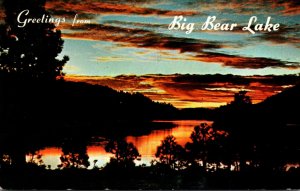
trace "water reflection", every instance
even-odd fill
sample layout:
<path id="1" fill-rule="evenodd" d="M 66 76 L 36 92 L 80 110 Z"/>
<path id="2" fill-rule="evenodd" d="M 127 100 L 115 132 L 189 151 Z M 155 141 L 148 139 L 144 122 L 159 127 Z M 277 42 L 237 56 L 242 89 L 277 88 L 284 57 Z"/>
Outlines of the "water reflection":
<path id="1" fill-rule="evenodd" d="M 132 143 L 136 146 L 138 150 L 141 155 L 141 160 L 136 162 L 137 165 L 143 164 L 150 165 L 150 161 L 155 158 L 155 153 L 157 148 L 161 143 L 162 140 L 169 135 L 175 136 L 178 143 L 183 146 L 189 141 L 190 134 L 195 126 L 201 123 L 208 123 L 209 125 L 213 122 L 202 120 L 177 120 L 175 121 L 155 121 L 153 122 L 161 122 L 172 123 L 176 125 L 176 127 L 169 129 L 157 130 L 153 130 L 150 134 L 141 136 L 126 136 L 125 140 Z M 89 169 L 94 168 L 94 161 L 97 161 L 95 165 L 98 167 L 103 167 L 107 163 L 113 155 L 105 151 L 103 143 L 93 143 L 92 145 L 87 147 L 87 152 L 89 159 L 90 164 Z M 61 148 L 52 147 L 48 147 L 39 151 L 46 166 L 51 165 L 51 169 L 55 169 L 61 163 L 60 158 L 62 152 Z"/>
<path id="2" fill-rule="evenodd" d="M 198 120 L 178 120 L 174 121 L 162 121 L 165 122 L 170 122 L 176 125 L 176 127 L 171 129 L 159 130 L 153 130 L 149 135 L 134 137 L 136 136 L 130 136 L 126 137 L 127 142 L 132 142 L 137 148 L 139 152 L 142 156 L 142 160 L 140 161 L 136 161 L 136 164 L 143 164 L 150 165 L 151 159 L 152 161 L 155 157 L 155 153 L 157 148 L 161 143 L 162 140 L 166 137 L 170 135 L 172 135 L 177 138 L 176 139 L 177 143 L 183 146 L 189 141 L 191 133 L 196 125 L 198 125 L 201 123 L 206 123 L 210 125 L 212 124 L 212 121 Z M 161 121 L 154 121 L 157 122 L 163 122 Z"/>

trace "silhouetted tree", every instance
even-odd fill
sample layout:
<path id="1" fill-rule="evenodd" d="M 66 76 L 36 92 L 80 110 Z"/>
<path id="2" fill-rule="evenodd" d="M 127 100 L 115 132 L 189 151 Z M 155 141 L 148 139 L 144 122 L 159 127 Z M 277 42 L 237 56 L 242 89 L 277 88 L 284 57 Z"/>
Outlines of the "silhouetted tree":
<path id="1" fill-rule="evenodd" d="M 221 165 L 221 164 L 225 165 L 229 171 L 233 162 L 234 156 L 233 151 L 232 153 L 231 145 L 229 139 L 229 133 L 228 133 L 225 131 L 216 130 L 212 128 L 214 132 L 214 139 L 208 142 L 208 162 L 213 164 L 215 168 L 215 170 L 219 170 L 218 169 Z"/>
<path id="2" fill-rule="evenodd" d="M 33 166 L 37 166 L 41 167 L 46 168 L 46 164 L 45 166 L 43 159 L 42 161 L 42 154 L 36 151 L 34 152 L 30 152 L 28 155 L 29 159 L 27 161 L 28 164 Z"/>
<path id="3" fill-rule="evenodd" d="M 95 164 L 99 161 L 96 159 L 94 160 L 93 161 L 93 169 L 99 169 L 99 167 Z"/>
<path id="4" fill-rule="evenodd" d="M 231 105 L 239 107 L 250 105 L 252 104 L 252 102 L 250 96 L 245 95 L 247 94 L 247 91 L 239 91 L 239 92 L 234 94 L 234 99 L 231 103 Z"/>
<path id="5" fill-rule="evenodd" d="M 62 50 L 63 44 L 60 31 L 56 29 L 55 25 L 51 23 L 27 23 L 24 27 L 20 27 L 21 23 L 18 22 L 18 17 L 21 11 L 28 10 L 28 15 L 23 14 L 20 19 L 25 22 L 25 19 L 40 19 L 43 15 L 47 18 L 47 13 L 44 8 L 45 0 L 30 0 L 26 1 L 18 0 L 3 0 L 2 4 L 5 10 L 5 23 L 0 25 L 0 99 L 0 122 L 3 129 L 10 129 L 6 126 L 15 126 L 20 129 L 26 129 L 21 126 L 28 118 L 34 116 L 29 112 L 34 110 L 46 116 L 46 112 L 42 111 L 35 106 L 44 104 L 36 104 L 38 98 L 44 101 L 49 100 L 45 97 L 40 97 L 36 94 L 41 92 L 40 88 L 32 83 L 27 83 L 27 80 L 37 79 L 51 81 L 63 76 L 62 69 L 69 57 L 65 57 L 61 60 L 56 58 Z M 21 168 L 26 164 L 25 155 L 27 151 L 27 141 L 20 132 L 17 132 L 15 138 L 7 144 L 11 147 L 9 155 L 11 156 L 13 166 Z M 46 110 L 49 111 L 48 107 Z"/>
<path id="6" fill-rule="evenodd" d="M 62 146 L 62 151 L 63 153 L 60 158 L 61 162 L 62 163 L 58 165 L 58 168 L 64 169 L 69 168 L 85 168 L 89 167 L 90 163 L 89 160 L 88 162 L 89 157 L 87 153 L 87 148 L 86 141 L 83 139 L 85 138 L 71 138 L 67 140 L 66 139 Z"/>
<path id="7" fill-rule="evenodd" d="M 115 155 L 112 159 L 111 157 L 111 163 L 113 163 L 120 166 L 127 167 L 134 166 L 134 160 L 140 160 L 141 155 L 139 153 L 137 149 L 133 144 L 134 143 L 128 143 L 124 140 L 123 139 L 119 140 L 111 140 L 106 144 L 105 148 L 106 152 L 107 152 L 111 153 Z"/>
<path id="8" fill-rule="evenodd" d="M 217 164 L 218 165 L 221 160 L 218 156 L 224 148 L 222 148 L 223 146 L 221 142 L 221 138 L 224 137 L 228 136 L 228 133 L 221 131 L 215 130 L 210 126 L 206 123 L 202 123 L 198 126 L 195 126 L 193 132 L 192 132 L 190 137 L 192 141 L 191 144 L 189 141 L 186 145 L 186 148 L 189 154 L 192 163 L 198 164 L 198 165 L 202 163 L 202 165 L 206 170 L 208 162 L 212 162 Z"/>
<path id="9" fill-rule="evenodd" d="M 12 160 L 10 156 L 11 155 L 5 154 L 1 154 L 0 159 L 0 165 L 2 169 L 4 165 L 5 166 L 9 166 L 12 165 Z"/>
<path id="10" fill-rule="evenodd" d="M 227 148 L 230 153 L 232 157 L 231 161 L 235 161 L 236 167 L 237 170 L 242 171 L 247 168 L 247 164 L 251 159 L 258 140 L 261 135 L 263 134 L 264 128 L 259 128 L 260 124 L 256 122 L 253 118 L 253 116 L 258 116 L 255 112 L 255 107 L 252 103 L 251 98 L 247 95 L 247 91 L 240 91 L 234 94 L 234 99 L 231 103 L 219 110 L 219 114 L 218 118 L 214 122 L 213 127 L 216 129 L 222 129 L 226 130 L 229 134 L 228 141 L 229 144 Z M 229 158 L 227 161 L 230 162 Z"/>
<path id="11" fill-rule="evenodd" d="M 16 75 L 20 78 L 21 77 L 33 79 L 39 79 L 54 80 L 58 77 L 62 77 L 63 75 L 62 71 L 64 64 L 68 61 L 68 57 L 65 56 L 62 60 L 57 59 L 58 54 L 62 51 L 63 43 L 61 36 L 61 32 L 57 29 L 53 23 L 27 23 L 23 28 L 21 23 L 18 22 L 17 18 L 21 11 L 28 10 L 28 15 L 22 15 L 21 19 L 24 21 L 29 18 L 36 19 L 42 18 L 43 15 L 49 18 L 50 16 L 44 9 L 45 0 L 30 0 L 26 1 L 18 0 L 4 0 L 5 14 L 6 12 L 5 25 L 0 27 L 0 71 L 7 74 Z"/>
<path id="12" fill-rule="evenodd" d="M 176 138 L 174 136 L 170 135 L 171 136 L 167 136 L 164 140 L 163 139 L 161 145 L 157 147 L 157 150 L 155 155 L 158 159 L 159 157 L 159 162 L 168 166 L 172 169 L 180 169 L 186 165 L 185 155 L 185 151 L 183 147 L 176 142 Z"/>
<path id="13" fill-rule="evenodd" d="M 26 142 L 24 137 L 15 133 L 13 135 L 9 134 L 5 134 L 0 133 L 0 157 L 2 157 L 6 158 L 5 161 L 9 161 L 9 163 L 12 167 L 16 168 L 21 169 L 25 166 L 26 162 L 26 154 L 28 151 L 28 147 L 27 142 Z"/>
<path id="14" fill-rule="evenodd" d="M 195 126 L 193 131 L 190 137 L 192 141 L 192 143 L 187 143 L 186 146 L 187 149 L 190 153 L 193 160 L 195 160 L 195 162 L 199 164 L 201 161 L 203 164 L 203 166 L 206 170 L 207 165 L 208 151 L 208 142 L 213 139 L 214 135 L 212 129 L 205 123 L 201 123 L 200 126 Z"/>

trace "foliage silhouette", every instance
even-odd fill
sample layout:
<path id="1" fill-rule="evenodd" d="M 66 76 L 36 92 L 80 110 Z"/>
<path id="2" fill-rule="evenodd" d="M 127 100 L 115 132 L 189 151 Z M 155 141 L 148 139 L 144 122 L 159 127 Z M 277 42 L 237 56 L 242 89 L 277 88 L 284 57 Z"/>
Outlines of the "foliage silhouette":
<path id="1" fill-rule="evenodd" d="M 40 1 L 32 0 L 27 1 L 17 0 L 5 0 L 3 4 L 5 8 L 6 17 L 4 26 L 1 26 L 0 33 L 0 70 L 2 74 L 6 74 L 10 76 L 16 76 L 17 78 L 28 79 L 51 80 L 63 77 L 63 73 L 62 71 L 63 67 L 69 58 L 65 55 L 62 60 L 56 58 L 62 50 L 63 45 L 63 41 L 61 37 L 61 32 L 51 23 L 27 23 L 24 27 L 20 27 L 20 23 L 17 22 L 17 18 L 21 11 L 27 10 L 30 12 L 25 17 L 36 19 L 40 18 L 44 15 L 46 17 L 51 17 L 45 10 L 44 6 L 45 2 L 44 0 Z"/>
<path id="2" fill-rule="evenodd" d="M 239 92 L 234 94 L 234 99 L 231 103 L 231 105 L 233 105 L 239 107 L 243 107 L 245 105 L 251 105 L 252 103 L 250 96 L 245 95 L 247 94 L 247 91 L 239 91 Z"/>
<path id="3" fill-rule="evenodd" d="M 126 167 L 124 168 L 130 167 L 134 167 L 135 165 L 134 160 L 140 160 L 141 155 L 139 153 L 137 149 L 133 144 L 134 143 L 128 143 L 124 140 L 122 139 L 112 140 L 111 138 L 105 146 L 106 153 L 107 152 L 114 154 L 114 158 L 113 156 L 110 160 L 110 162 L 108 165 L 112 166 L 115 165 L 121 167 Z"/>
<path id="4" fill-rule="evenodd" d="M 85 138 L 76 137 L 72 137 L 65 140 L 62 145 L 62 151 L 63 153 L 60 158 L 61 162 L 62 163 L 58 165 L 58 168 L 63 169 L 71 169 L 88 168 L 90 164 L 89 160 L 88 162 L 89 157 L 87 153 L 87 144 L 86 140 L 83 139 Z"/>
<path id="5" fill-rule="evenodd" d="M 230 134 L 227 140 L 226 159 L 227 163 L 234 163 L 237 170 L 242 171 L 246 169 L 246 163 L 250 156 L 254 151 L 255 143 L 255 139 L 259 134 L 258 132 L 260 131 L 255 123 L 252 123 L 252 116 L 255 116 L 254 107 L 250 97 L 246 95 L 248 93 L 245 91 L 240 91 L 234 94 L 234 100 L 226 106 L 220 107 L 217 111 L 217 116 L 213 124 L 213 129 L 224 130 Z M 231 159 L 227 158 L 231 156 Z"/>
<path id="6" fill-rule="evenodd" d="M 221 142 L 221 138 L 229 136 L 227 135 L 229 134 L 223 131 L 219 131 L 214 129 L 206 123 L 202 123 L 198 126 L 194 126 L 194 130 L 191 134 L 190 138 L 193 142 L 188 142 L 185 147 L 187 150 L 191 160 L 192 164 L 196 164 L 199 165 L 202 163 L 203 168 L 206 170 L 208 166 L 208 162 L 212 163 L 216 163 L 218 167 L 218 165 L 221 161 L 218 157 L 223 148 L 223 146 Z"/>
<path id="7" fill-rule="evenodd" d="M 174 136 L 170 135 L 163 140 L 162 141 L 161 145 L 157 147 L 157 150 L 155 156 L 159 159 L 159 163 L 162 164 L 163 164 L 175 170 L 181 169 L 185 167 L 187 161 L 186 160 L 186 156 L 185 149 L 180 145 L 176 142 L 176 138 Z"/>
<path id="8" fill-rule="evenodd" d="M 38 153 L 40 152 L 34 151 L 36 152 L 30 152 L 28 155 L 29 159 L 27 161 L 27 165 L 29 165 L 33 167 L 35 166 L 37 167 L 46 168 L 46 164 L 45 166 L 43 159 L 42 158 L 42 154 Z"/>

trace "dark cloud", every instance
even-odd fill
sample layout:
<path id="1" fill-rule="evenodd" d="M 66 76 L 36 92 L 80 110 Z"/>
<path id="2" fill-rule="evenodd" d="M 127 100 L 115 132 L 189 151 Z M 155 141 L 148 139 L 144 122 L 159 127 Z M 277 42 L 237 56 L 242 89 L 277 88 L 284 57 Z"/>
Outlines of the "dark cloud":
<path id="1" fill-rule="evenodd" d="M 227 66 L 234 68 L 247 69 L 258 69 L 270 67 L 273 68 L 283 68 L 296 69 L 300 67 L 300 63 L 294 62 L 282 61 L 277 59 L 258 57 L 247 57 L 232 55 L 220 53 L 212 52 L 211 52 L 204 54 L 200 54 L 195 57 L 195 59 L 200 61 L 207 62 L 221 63 L 222 65 Z"/>
<path id="2" fill-rule="evenodd" d="M 53 16 L 56 17 L 65 17 L 70 19 L 71 17 L 73 20 L 74 16 L 78 13 L 76 11 L 72 10 L 67 10 L 61 9 L 57 10 L 51 9 L 47 9 L 48 13 Z M 95 14 L 84 13 L 80 13 L 80 17 L 84 18 L 85 19 L 93 19 L 95 18 Z"/>
<path id="3" fill-rule="evenodd" d="M 288 0 L 290 1 L 271 1 L 276 5 L 277 2 L 277 7 L 280 6 L 282 6 L 284 8 L 281 12 L 286 15 L 300 15 L 300 2 L 298 1 Z"/>
<path id="4" fill-rule="evenodd" d="M 89 25 L 81 25 L 72 29 L 85 32 L 75 32 L 71 34 L 64 34 L 65 37 L 81 38 L 85 38 L 95 40 L 101 40 L 125 43 L 129 46 L 158 49 L 175 50 L 179 50 L 180 53 L 187 52 L 201 52 L 205 49 L 213 49 L 222 48 L 222 45 L 216 42 L 212 41 L 198 40 L 189 38 L 185 38 L 173 37 L 168 35 L 160 34 L 147 30 L 142 29 L 126 28 L 107 25 L 99 24 L 91 24 Z"/>
<path id="5" fill-rule="evenodd" d="M 271 85 L 280 86 L 294 84 L 300 82 L 300 77 L 297 75 L 269 75 L 261 76 L 257 75 L 251 76 L 241 76 L 229 74 L 226 75 L 216 74 L 199 75 L 195 74 L 187 74 L 185 75 L 177 75 L 173 78 L 175 83 L 176 82 L 180 82 L 197 83 L 228 83 L 236 85 L 249 85 L 252 83 L 259 83 L 267 85 Z"/>
<path id="6" fill-rule="evenodd" d="M 280 30 L 269 33 L 262 33 L 262 35 L 258 36 L 257 35 L 258 40 L 270 41 L 271 42 L 277 44 L 293 44 L 296 46 L 300 47 L 300 24 L 296 24 L 292 26 L 287 26 L 283 24 L 281 24 Z"/>
<path id="7" fill-rule="evenodd" d="M 141 23 L 137 22 L 121 21 L 113 20 L 110 20 L 103 22 L 103 24 L 116 25 L 116 26 L 125 27 L 134 27 L 145 28 L 149 29 L 148 28 L 153 30 L 153 29 L 155 30 L 160 29 L 164 29 L 168 28 L 168 24 L 149 23 Z"/>
<path id="8" fill-rule="evenodd" d="M 64 34 L 64 37 L 69 38 L 79 38 L 104 41 L 110 41 L 123 44 L 127 46 L 160 50 L 177 50 L 181 53 L 189 52 L 195 55 L 190 55 L 185 59 L 210 63 L 218 63 L 229 67 L 243 69 L 241 68 L 252 69 L 258 69 L 270 67 L 275 68 L 281 68 L 296 69 L 300 67 L 300 63 L 284 61 L 276 59 L 259 57 L 248 57 L 235 55 L 231 55 L 217 52 L 218 49 L 230 46 L 230 44 L 226 43 L 188 38 L 173 37 L 173 36 L 158 33 L 144 29 L 132 28 L 126 28 L 102 24 L 91 24 L 87 25 L 82 25 L 74 27 L 69 27 L 77 32 Z"/>
<path id="9" fill-rule="evenodd" d="M 220 1 L 200 0 L 195 1 L 189 1 L 185 4 L 194 9 L 198 7 L 201 11 L 218 10 L 220 14 L 225 13 L 235 13 L 248 15 L 261 14 L 273 14 L 275 11 L 283 15 L 291 16 L 300 14 L 300 5 L 299 1 L 287 0 L 280 0 L 276 1 L 272 0 L 224 0 Z"/>

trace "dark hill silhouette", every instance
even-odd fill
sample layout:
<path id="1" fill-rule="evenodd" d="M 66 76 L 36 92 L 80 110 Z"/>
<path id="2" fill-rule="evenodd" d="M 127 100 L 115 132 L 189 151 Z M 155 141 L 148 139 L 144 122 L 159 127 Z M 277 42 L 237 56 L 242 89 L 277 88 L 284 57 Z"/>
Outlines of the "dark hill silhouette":
<path id="1" fill-rule="evenodd" d="M 256 106 L 258 110 L 261 110 L 271 115 L 275 116 L 275 115 L 279 117 L 287 123 L 291 123 L 298 124 L 300 123 L 299 112 L 296 112 L 299 110 L 300 106 L 300 84 L 299 84 L 282 91 L 282 92 L 272 96 L 260 103 Z"/>
<path id="2" fill-rule="evenodd" d="M 278 124 L 264 129 L 270 129 L 274 132 L 267 134 L 271 137 L 272 135 L 274 138 L 273 145 L 279 144 L 275 148 L 279 154 L 285 158 L 280 159 L 289 163 L 299 163 L 300 149 L 300 145 L 298 140 L 300 132 L 300 120 L 298 111 L 300 107 L 300 84 L 295 85 L 295 86 L 288 88 L 282 92 L 268 98 L 264 101 L 256 105 L 257 114 L 263 116 L 267 116 L 265 125 L 269 121 L 274 121 Z M 272 129 L 276 129 L 275 131 Z"/>
<path id="3" fill-rule="evenodd" d="M 223 128 L 229 128 L 234 124 L 239 122 L 245 126 L 252 126 L 252 129 L 256 127 L 261 126 L 262 124 L 266 125 L 264 129 L 268 128 L 274 123 L 276 127 L 277 126 L 295 125 L 300 123 L 300 119 L 297 111 L 300 107 L 300 84 L 295 85 L 295 86 L 288 88 L 283 91 L 279 93 L 269 97 L 263 101 L 259 103 L 255 104 L 245 104 L 247 105 L 239 104 L 233 104 L 233 102 L 225 106 L 221 106 L 220 108 L 216 108 L 214 115 L 216 123 L 223 122 Z M 252 99 L 249 96 L 248 99 Z M 263 129 L 260 129 L 261 132 Z"/>
<path id="4" fill-rule="evenodd" d="M 215 115 L 215 109 L 207 108 L 182 108 L 184 109 L 180 109 L 177 116 L 181 119 L 194 119 L 209 120 L 213 120 Z"/>
<path id="5" fill-rule="evenodd" d="M 286 164 L 295 163 L 299 163 L 300 149 L 300 145 L 298 141 L 300 132 L 298 111 L 300 104 L 300 86 L 296 85 L 283 91 L 280 93 L 270 97 L 261 103 L 257 104 L 250 104 L 243 103 L 237 104 L 236 100 L 226 106 L 216 109 L 216 117 L 214 121 L 214 128 L 223 129 L 229 132 L 230 153 L 238 157 L 240 161 L 240 167 L 241 171 L 245 171 L 247 166 L 245 161 L 257 161 L 262 171 L 269 172 L 273 170 L 277 170 Z"/>
<path id="6" fill-rule="evenodd" d="M 141 122 L 148 121 L 155 119 L 167 119 L 176 116 L 177 109 L 170 104 L 158 103 L 153 101 L 139 93 L 132 94 L 123 92 L 116 91 L 108 87 L 75 82 L 57 81 L 44 81 L 30 80 L 23 81 L 4 78 L 1 84 L 1 101 L 0 103 L 1 121 L 7 128 L 2 129 L 9 129 L 9 127 L 18 127 L 28 125 L 27 130 L 48 127 L 50 131 L 59 127 L 75 129 L 80 126 L 84 128 L 88 126 L 100 126 L 110 124 L 117 122 L 130 122 L 137 121 Z"/>

